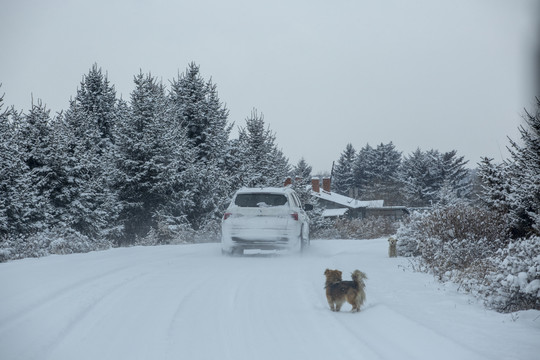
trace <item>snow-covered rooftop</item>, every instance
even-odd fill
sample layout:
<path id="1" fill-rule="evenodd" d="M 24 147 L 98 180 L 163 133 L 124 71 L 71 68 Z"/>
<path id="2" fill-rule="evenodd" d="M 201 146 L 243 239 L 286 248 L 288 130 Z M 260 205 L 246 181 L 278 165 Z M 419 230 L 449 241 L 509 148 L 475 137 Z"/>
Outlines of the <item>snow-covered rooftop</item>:
<path id="1" fill-rule="evenodd" d="M 319 192 L 312 191 L 312 194 L 320 199 L 330 201 L 340 205 L 345 206 L 349 208 L 375 208 L 384 206 L 384 200 L 376 200 L 366 201 L 358 200 L 342 195 L 332 192 L 328 192 L 321 189 Z"/>
<path id="2" fill-rule="evenodd" d="M 340 208 L 338 209 L 327 209 L 323 210 L 322 215 L 324 217 L 333 217 L 342 216 L 347 212 L 348 208 Z"/>
<path id="3" fill-rule="evenodd" d="M 252 188 L 247 187 L 243 187 L 238 190 L 237 193 L 283 193 L 292 191 L 292 188 L 289 186 L 285 187 L 250 187 Z"/>

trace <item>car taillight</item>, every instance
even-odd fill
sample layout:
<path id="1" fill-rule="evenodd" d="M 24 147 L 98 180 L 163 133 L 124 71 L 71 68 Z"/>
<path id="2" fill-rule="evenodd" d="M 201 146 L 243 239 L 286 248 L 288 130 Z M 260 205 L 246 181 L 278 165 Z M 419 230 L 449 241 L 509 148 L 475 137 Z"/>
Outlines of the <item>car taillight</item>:
<path id="1" fill-rule="evenodd" d="M 291 213 L 291 217 L 296 221 L 300 220 L 299 219 L 299 216 L 297 212 L 293 212 L 295 213 Z"/>
<path id="2" fill-rule="evenodd" d="M 226 220 L 233 214 L 229 213 L 225 213 L 223 217 L 223 220 Z"/>

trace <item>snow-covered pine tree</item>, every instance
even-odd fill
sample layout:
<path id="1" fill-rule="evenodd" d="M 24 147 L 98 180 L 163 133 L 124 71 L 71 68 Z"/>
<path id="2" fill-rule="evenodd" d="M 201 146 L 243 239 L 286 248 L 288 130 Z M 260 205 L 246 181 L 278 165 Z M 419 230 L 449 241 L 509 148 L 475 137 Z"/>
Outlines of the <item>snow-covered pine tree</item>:
<path id="1" fill-rule="evenodd" d="M 31 209 L 33 196 L 28 167 L 24 161 L 24 150 L 19 145 L 18 141 L 19 137 L 16 125 L 20 123 L 22 117 L 13 108 L 3 109 L 3 94 L 0 98 L 0 236 L 0 240 L 6 240 L 10 236 L 14 237 L 18 235 L 27 233 L 26 224 L 28 220 L 27 212 Z"/>
<path id="2" fill-rule="evenodd" d="M 431 149 L 425 152 L 426 156 L 426 160 L 428 161 L 427 166 L 428 171 L 425 175 L 424 180 L 425 180 L 424 184 L 426 188 L 426 193 L 430 204 L 436 204 L 438 201 L 438 195 L 440 190 L 444 183 L 445 179 L 444 165 L 442 161 L 442 155 L 439 150 Z"/>
<path id="3" fill-rule="evenodd" d="M 387 144 L 382 143 L 375 148 L 368 157 L 371 161 L 366 162 L 364 166 L 365 175 L 370 181 L 366 183 L 362 191 L 364 200 L 385 200 L 385 204 L 390 205 L 398 205 L 402 204 L 400 186 L 398 179 L 398 172 L 401 162 L 401 152 L 396 150 L 394 144 L 391 142 Z"/>
<path id="4" fill-rule="evenodd" d="M 399 178 L 402 185 L 406 203 L 410 206 L 422 207 L 434 205 L 440 200 L 439 195 L 445 194 L 445 196 L 450 192 L 454 193 L 457 198 L 466 198 L 469 194 L 471 185 L 470 182 L 469 171 L 465 168 L 466 162 L 463 157 L 457 157 L 457 151 L 454 150 L 446 153 L 441 153 L 437 150 L 432 149 L 424 152 L 418 148 L 411 154 L 403 159 L 399 172 Z M 440 191 L 445 186 L 444 192 Z"/>
<path id="5" fill-rule="evenodd" d="M 510 215 L 516 232 L 525 235 L 540 235 L 540 98 L 536 98 L 537 103 L 535 113 L 525 111 L 524 120 L 524 125 L 520 126 L 519 128 L 522 145 L 510 139 L 510 146 L 511 160 L 507 166 L 507 171 L 514 181 L 513 187 L 510 190 L 512 195 L 510 198 Z"/>
<path id="6" fill-rule="evenodd" d="M 302 179 L 304 183 L 308 184 L 310 182 L 312 170 L 312 166 L 309 165 L 303 157 L 298 161 L 298 162 L 293 168 L 291 174 L 294 179 L 298 179 L 296 178 Z"/>
<path id="7" fill-rule="evenodd" d="M 402 185 L 402 190 L 406 201 L 406 205 L 414 207 L 424 207 L 432 204 L 431 189 L 432 178 L 431 159 L 427 156 L 428 155 L 419 148 L 403 158 L 399 172 L 399 178 Z"/>
<path id="8" fill-rule="evenodd" d="M 193 228 L 198 229 L 205 226 L 209 222 L 214 222 L 220 219 L 236 184 L 234 180 L 237 169 L 233 166 L 235 160 L 232 156 L 231 144 L 229 137 L 232 127 L 228 122 L 228 110 L 220 100 L 217 91 L 217 87 L 211 80 L 206 83 L 200 74 L 199 68 L 195 63 L 191 63 L 183 74 L 171 83 L 170 99 L 173 113 L 177 122 L 185 131 L 190 145 L 194 152 L 197 178 L 192 179 L 192 188 L 194 207 L 188 218 Z"/>
<path id="9" fill-rule="evenodd" d="M 67 181 L 63 186 L 62 192 L 54 199 L 57 210 L 56 217 L 63 227 L 72 229 L 92 239 L 98 239 L 109 238 L 117 235 L 118 231 L 116 220 L 120 209 L 116 194 L 112 189 L 114 169 L 115 148 L 112 141 L 112 131 L 117 114 L 115 91 L 101 71 L 95 64 L 88 75 L 84 76 L 74 100 L 70 101 L 70 108 L 59 118 L 61 122 L 58 131 L 59 143 L 63 150 L 63 156 L 61 166 Z"/>
<path id="10" fill-rule="evenodd" d="M 465 167 L 468 161 L 464 160 L 464 156 L 457 156 L 457 150 L 453 150 L 441 154 L 440 159 L 443 180 L 440 185 L 439 189 L 446 185 L 455 194 L 457 198 L 467 198 L 469 195 L 471 190 L 470 171 Z"/>
<path id="11" fill-rule="evenodd" d="M 480 178 L 481 188 L 480 197 L 482 202 L 490 208 L 502 214 L 507 214 L 510 209 L 510 193 L 513 181 L 506 171 L 507 163 L 497 164 L 493 163 L 493 159 L 485 157 L 483 157 L 478 165 L 478 177 Z"/>
<path id="12" fill-rule="evenodd" d="M 311 195 L 311 190 L 312 166 L 309 165 L 303 157 L 298 161 L 291 172 L 290 176 L 293 181 L 293 186 L 299 197 L 303 205 L 307 203 L 313 204 L 314 200 Z"/>
<path id="13" fill-rule="evenodd" d="M 131 94 L 129 113 L 125 113 L 118 125 L 116 139 L 119 154 L 117 162 L 118 177 L 116 186 L 123 209 L 120 218 L 126 232 L 120 243 L 128 244 L 148 235 L 151 230 L 158 235 L 156 241 L 169 241 L 174 235 L 175 229 L 184 224 L 188 213 L 193 210 L 192 194 L 185 180 L 193 177 L 193 156 L 184 133 L 169 112 L 168 100 L 163 86 L 150 74 L 145 75 L 141 72 L 134 78 L 135 88 Z"/>
<path id="14" fill-rule="evenodd" d="M 32 233 L 45 230 L 54 226 L 55 209 L 51 200 L 54 191 L 58 189 L 59 167 L 57 162 L 59 155 L 54 132 L 53 121 L 50 117 L 50 111 L 38 100 L 37 104 L 32 104 L 31 110 L 22 116 L 18 125 L 18 138 L 19 147 L 22 151 L 23 158 L 28 170 L 28 188 L 23 190 L 32 196 L 32 202 L 25 210 L 27 217 L 24 225 L 25 233 Z"/>
<path id="15" fill-rule="evenodd" d="M 333 188 L 332 190 L 340 194 L 347 196 L 355 196 L 350 192 L 354 191 L 354 187 L 355 183 L 354 178 L 353 167 L 356 157 L 356 151 L 351 143 L 348 143 L 334 167 L 333 172 L 332 186 Z"/>
<path id="16" fill-rule="evenodd" d="M 372 168 L 373 160 L 375 156 L 375 151 L 368 143 L 364 147 L 359 150 L 355 160 L 353 164 L 353 172 L 355 191 L 354 195 L 358 197 L 358 199 L 371 200 L 367 191 L 373 182 L 374 179 L 371 176 L 371 172 L 368 170 Z"/>
<path id="17" fill-rule="evenodd" d="M 240 160 L 240 166 L 239 170 L 240 176 L 239 180 L 241 185 L 250 187 L 259 186 L 283 186 L 284 181 L 290 172 L 290 167 L 288 160 L 277 146 L 275 142 L 276 136 L 269 128 L 265 128 L 264 116 L 253 109 L 250 117 L 246 118 L 246 128 L 239 128 L 239 138 L 237 143 L 238 147 L 237 153 Z"/>
<path id="18" fill-rule="evenodd" d="M 0 100 L 0 233 L 4 235 L 8 233 L 9 228 L 8 205 L 9 207 L 8 199 L 10 199 L 8 192 L 11 188 L 10 170 L 18 163 L 21 165 L 23 163 L 21 158 L 13 155 L 13 148 L 10 143 L 13 138 L 13 132 L 12 127 L 9 121 L 9 117 L 12 112 L 8 109 L 3 109 L 3 101 L 4 95 L 0 95 Z"/>
<path id="19" fill-rule="evenodd" d="M 211 133 L 210 126 L 213 120 L 215 126 L 219 124 L 225 126 L 227 117 L 227 110 L 219 105 L 219 100 L 214 95 L 214 109 L 209 109 L 207 101 L 210 90 L 213 90 L 215 95 L 215 87 L 209 87 L 200 74 L 199 67 L 193 62 L 188 65 L 186 72 L 181 74 L 171 82 L 170 98 L 173 111 L 178 123 L 184 128 L 193 148 L 197 149 L 196 154 L 198 160 L 207 161 L 209 157 L 213 156 L 207 142 L 207 135 Z M 210 114 L 212 110 L 215 112 Z"/>
<path id="20" fill-rule="evenodd" d="M 87 117 L 87 121 L 92 123 L 97 129 L 101 138 L 111 141 L 113 136 L 113 130 L 116 120 L 116 105 L 117 101 L 114 86 L 110 85 L 107 75 L 103 75 L 101 68 L 98 68 L 97 64 L 93 64 L 88 74 L 84 76 L 76 96 L 75 101 L 80 109 Z"/>

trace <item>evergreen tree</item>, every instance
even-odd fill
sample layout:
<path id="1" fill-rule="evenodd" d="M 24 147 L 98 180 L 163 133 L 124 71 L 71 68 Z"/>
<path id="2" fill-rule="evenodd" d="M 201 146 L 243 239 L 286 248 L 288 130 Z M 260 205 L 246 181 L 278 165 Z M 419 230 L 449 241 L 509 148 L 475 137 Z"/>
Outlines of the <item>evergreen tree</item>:
<path id="1" fill-rule="evenodd" d="M 10 110 L 3 110 L 3 102 L 4 94 L 0 98 L 0 234 L 7 234 L 10 227 L 8 213 L 8 205 L 9 194 L 8 192 L 11 188 L 10 170 L 16 165 L 16 158 L 12 154 L 13 148 L 10 143 L 13 138 L 13 132 L 9 122 Z M 22 163 L 20 159 L 18 163 Z"/>
<path id="2" fill-rule="evenodd" d="M 510 146 L 511 160 L 507 166 L 507 170 L 514 183 L 510 189 L 511 193 L 510 202 L 511 209 L 510 213 L 515 231 L 522 234 L 531 235 L 531 234 L 540 235 L 540 98 L 537 98 L 537 107 L 534 114 L 525 111 L 524 122 L 525 124 L 519 127 L 522 146 L 510 139 Z"/>
<path id="3" fill-rule="evenodd" d="M 441 200 L 441 194 L 447 199 L 449 192 L 453 193 L 457 198 L 465 198 L 469 195 L 471 186 L 469 172 L 465 167 L 466 163 L 463 157 L 457 157 L 455 150 L 442 154 L 437 150 L 429 150 L 425 152 L 418 149 L 410 155 L 404 158 L 399 173 L 399 178 L 402 185 L 402 190 L 406 201 L 409 206 L 423 207 L 428 206 L 432 206 Z M 440 191 L 444 188 L 443 192 Z"/>
<path id="4" fill-rule="evenodd" d="M 372 150 L 368 157 L 371 161 L 366 162 L 364 165 L 365 178 L 369 179 L 362 190 L 362 195 L 365 200 L 384 200 L 387 205 L 397 205 L 401 203 L 400 186 L 398 179 L 398 172 L 401 161 L 401 153 L 396 150 L 392 142 L 391 143 L 378 145 L 376 149 Z"/>
<path id="5" fill-rule="evenodd" d="M 50 112 L 39 100 L 37 105 L 33 104 L 28 114 L 22 116 L 18 129 L 18 144 L 28 171 L 25 175 L 28 179 L 27 187 L 24 191 L 32 195 L 32 202 L 25 211 L 27 215 L 25 223 L 25 233 L 31 233 L 44 230 L 54 225 L 55 210 L 51 200 L 54 190 L 60 186 L 57 182 L 58 176 L 58 150 L 55 144 L 55 140 Z"/>
<path id="6" fill-rule="evenodd" d="M 62 170 L 67 181 L 63 186 L 62 193 L 57 195 L 55 201 L 57 209 L 57 217 L 62 226 L 73 229 L 84 235 L 94 239 L 110 238 L 117 235 L 118 231 L 116 220 L 120 209 L 117 200 L 117 194 L 112 190 L 114 169 L 115 148 L 112 142 L 112 130 L 115 126 L 114 122 L 117 116 L 115 92 L 95 64 L 88 75 L 84 77 L 75 99 L 70 102 L 70 108 L 59 118 L 61 122 L 57 129 L 59 137 L 59 145 L 63 148 Z"/>
<path id="7" fill-rule="evenodd" d="M 191 154 L 183 131 L 169 113 L 168 101 L 163 85 L 157 82 L 150 74 L 145 75 L 141 73 L 134 77 L 135 88 L 131 95 L 131 106 L 128 113 L 123 116 L 118 126 L 117 139 L 119 157 L 117 162 L 118 174 L 117 188 L 123 208 L 120 218 L 125 228 L 123 243 L 132 243 L 138 238 L 144 238 L 152 229 L 157 232 L 161 231 L 159 241 L 167 241 L 169 236 L 168 231 L 174 232 L 174 228 L 184 223 L 189 212 L 193 210 L 192 194 L 183 179 L 193 171 Z"/>
<path id="8" fill-rule="evenodd" d="M 303 183 L 309 183 L 311 179 L 311 176 L 312 168 L 306 161 L 303 157 L 298 161 L 298 162 L 296 166 L 295 165 L 291 174 L 295 180 L 297 179 L 301 179 Z"/>
<path id="9" fill-rule="evenodd" d="M 246 119 L 246 127 L 239 129 L 238 153 L 240 161 L 240 183 L 245 186 L 251 187 L 260 186 L 282 186 L 286 178 L 290 172 L 290 167 L 288 160 L 277 146 L 275 142 L 276 136 L 269 128 L 265 128 L 264 116 L 258 114 L 257 110 L 253 109 L 250 117 Z"/>
<path id="10" fill-rule="evenodd" d="M 483 158 L 479 166 L 479 176 L 481 180 L 483 190 L 480 197 L 490 208 L 507 216 L 509 221 L 509 229 L 514 239 L 540 234 L 540 99 L 537 98 L 537 106 L 536 113 L 532 114 L 526 111 L 524 118 L 525 124 L 519 127 L 522 145 L 510 139 L 510 149 L 511 158 L 501 164 L 493 164 L 492 159 Z"/>
<path id="11" fill-rule="evenodd" d="M 350 196 L 354 188 L 355 183 L 354 179 L 353 166 L 356 156 L 356 151 L 353 146 L 353 145 L 349 143 L 341 154 L 333 170 L 333 180 L 332 178 L 333 186 L 333 190 L 336 192 L 346 196 Z"/>
<path id="12" fill-rule="evenodd" d="M 403 193 L 408 206 L 417 207 L 422 207 L 431 205 L 433 200 L 432 193 L 432 182 L 433 184 L 432 173 L 431 160 L 429 156 L 418 148 L 418 149 L 403 159 L 399 173 L 400 180 L 402 184 Z"/>
<path id="13" fill-rule="evenodd" d="M 354 162 L 353 167 L 353 174 L 355 186 L 355 197 L 365 200 L 372 200 L 368 192 L 368 188 L 370 187 L 374 180 L 372 177 L 373 172 L 369 170 L 373 167 L 373 165 L 375 154 L 375 150 L 367 143 L 358 153 Z"/>
<path id="14" fill-rule="evenodd" d="M 32 206 L 32 197 L 31 186 L 28 167 L 24 161 L 24 151 L 18 143 L 19 136 L 16 126 L 20 121 L 20 115 L 12 108 L 3 110 L 3 94 L 0 98 L 0 234 L 6 236 L 15 236 L 19 234 L 27 233 L 27 221 L 29 221 L 28 211 Z"/>
<path id="15" fill-rule="evenodd" d="M 469 196 L 471 189 L 471 182 L 469 177 L 470 171 L 465 167 L 468 162 L 464 160 L 464 156 L 458 157 L 456 149 L 449 152 L 443 153 L 440 158 L 440 162 L 442 166 L 442 182 L 441 187 L 447 183 L 451 190 L 459 198 L 465 198 Z"/>
<path id="16" fill-rule="evenodd" d="M 228 141 L 228 136 L 231 128 L 227 126 L 228 111 L 221 103 L 217 95 L 216 87 L 210 80 L 207 84 L 200 74 L 198 66 L 194 63 L 190 63 L 185 73 L 180 74 L 178 79 L 172 81 L 171 85 L 170 98 L 177 121 L 185 130 L 188 138 L 193 148 L 196 149 L 197 159 L 201 161 L 206 162 L 213 158 L 220 158 L 223 153 L 227 149 L 219 146 Z"/>
<path id="17" fill-rule="evenodd" d="M 502 214 L 506 214 L 509 212 L 510 200 L 510 194 L 512 187 L 512 181 L 510 176 L 506 172 L 506 164 L 494 164 L 492 159 L 484 157 L 478 165 L 478 173 L 481 183 L 481 191 L 480 196 L 482 201 L 490 208 Z"/>
<path id="18" fill-rule="evenodd" d="M 216 221 L 221 218 L 223 212 L 233 191 L 234 177 L 237 170 L 234 166 L 235 160 L 232 156 L 232 149 L 229 137 L 232 126 L 228 124 L 228 111 L 219 98 L 215 85 L 211 80 L 207 82 L 201 76 L 197 65 L 190 63 L 185 73 L 172 82 L 169 96 L 176 121 L 184 129 L 194 156 L 197 177 L 192 180 L 193 186 L 192 190 L 194 203 L 193 210 L 189 216 L 189 221 L 196 230 L 209 221 Z"/>
<path id="19" fill-rule="evenodd" d="M 95 126 L 101 139 L 105 139 L 111 141 L 113 136 L 112 132 L 116 121 L 116 105 L 117 101 L 114 86 L 110 85 L 106 75 L 103 75 L 101 68 L 94 64 L 87 75 L 83 77 L 80 88 L 78 89 L 75 101 L 79 110 L 86 115 L 85 121 L 90 123 Z"/>
<path id="20" fill-rule="evenodd" d="M 311 177 L 312 168 L 306 161 L 303 157 L 298 161 L 296 166 L 293 167 L 291 174 L 294 181 L 293 184 L 295 190 L 299 196 L 300 199 L 303 205 L 307 203 L 313 204 L 314 202 L 311 195 Z"/>

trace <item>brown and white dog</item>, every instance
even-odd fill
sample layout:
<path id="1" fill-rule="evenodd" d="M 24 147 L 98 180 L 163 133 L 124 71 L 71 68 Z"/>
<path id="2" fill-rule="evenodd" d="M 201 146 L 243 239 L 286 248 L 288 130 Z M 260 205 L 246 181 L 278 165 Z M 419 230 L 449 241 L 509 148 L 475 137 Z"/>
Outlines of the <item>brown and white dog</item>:
<path id="1" fill-rule="evenodd" d="M 397 243 L 397 239 L 390 237 L 388 240 L 389 244 L 389 248 L 388 253 L 389 257 L 397 257 L 397 246 L 396 248 Z"/>
<path id="2" fill-rule="evenodd" d="M 364 281 L 367 277 L 366 274 L 356 269 L 352 274 L 352 281 L 342 281 L 342 272 L 338 270 L 334 270 L 326 269 L 324 273 L 326 277 L 326 281 L 325 285 L 327 301 L 332 311 L 340 311 L 343 304 L 346 301 L 352 305 L 352 308 L 351 312 L 359 312 L 361 306 L 364 302 L 366 298 L 365 291 L 365 285 Z"/>

